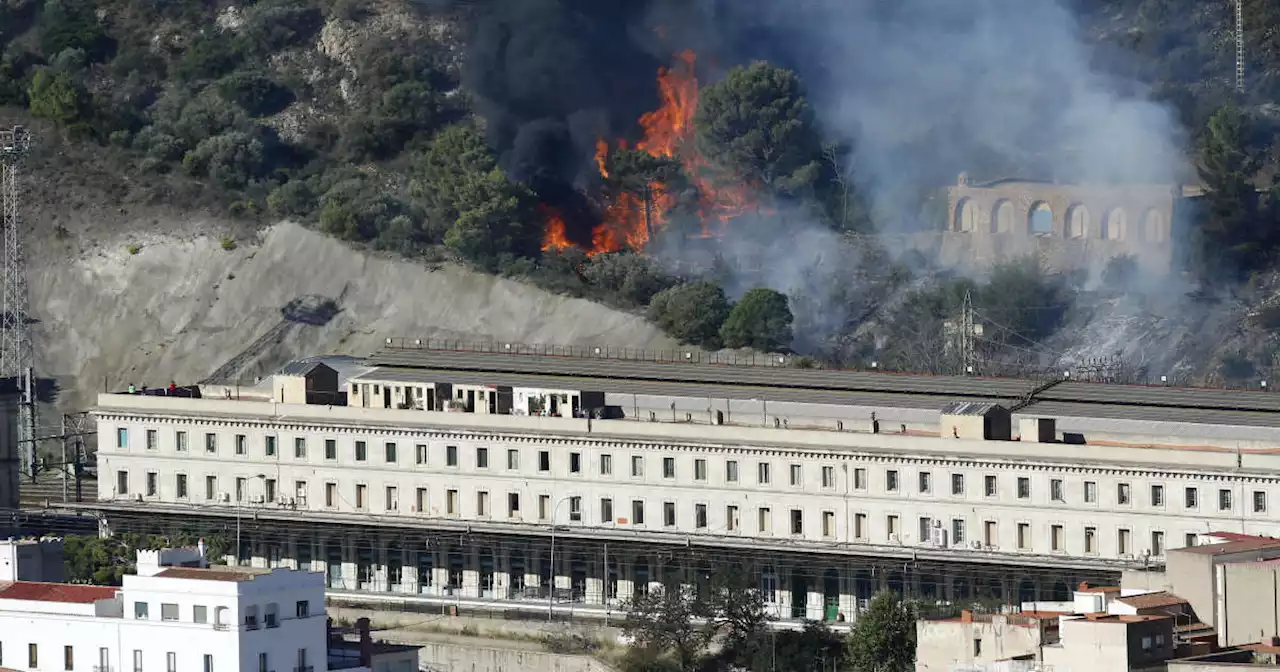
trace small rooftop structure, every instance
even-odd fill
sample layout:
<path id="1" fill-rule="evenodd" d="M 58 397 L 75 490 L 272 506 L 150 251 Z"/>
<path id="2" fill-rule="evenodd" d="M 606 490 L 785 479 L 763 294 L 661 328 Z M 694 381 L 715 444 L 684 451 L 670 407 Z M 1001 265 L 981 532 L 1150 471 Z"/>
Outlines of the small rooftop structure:
<path id="1" fill-rule="evenodd" d="M 940 436 L 978 440 L 1011 440 L 1011 413 L 1002 405 L 990 402 L 958 401 L 949 403 L 942 408 L 940 419 Z"/>
<path id="2" fill-rule="evenodd" d="M 345 403 L 340 395 L 339 376 L 337 370 L 320 361 L 305 359 L 289 363 L 278 372 L 272 376 L 272 399 L 278 403 L 299 404 L 334 404 Z"/>
<path id="3" fill-rule="evenodd" d="M 0 541 L 0 582 L 17 581 L 50 582 L 60 582 L 64 580 L 63 539 L 47 537 L 39 539 L 11 539 Z"/>

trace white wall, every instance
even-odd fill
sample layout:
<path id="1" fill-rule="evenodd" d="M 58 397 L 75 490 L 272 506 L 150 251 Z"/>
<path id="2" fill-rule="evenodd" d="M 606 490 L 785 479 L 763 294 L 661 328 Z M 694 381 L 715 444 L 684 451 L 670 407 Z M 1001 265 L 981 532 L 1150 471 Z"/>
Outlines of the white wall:
<path id="1" fill-rule="evenodd" d="M 234 494 L 236 478 L 245 478 L 245 501 L 263 493 L 264 479 L 273 479 L 278 496 L 292 496 L 296 482 L 305 483 L 309 511 L 355 512 L 357 485 L 364 485 L 364 512 L 395 516 L 437 516 L 539 525 L 538 496 L 547 496 L 551 508 L 568 497 L 582 497 L 582 521 L 570 521 L 568 502 L 558 506 L 558 524 L 614 527 L 601 521 L 602 498 L 613 500 L 613 519 L 627 518 L 625 527 L 695 534 L 790 538 L 790 510 L 803 512 L 803 539 L 815 542 L 919 545 L 919 518 L 940 519 L 953 543 L 954 521 L 964 521 L 965 553 L 973 540 L 982 542 L 985 522 L 996 522 L 994 544 L 982 552 L 1109 558 L 1139 557 L 1152 547 L 1153 533 L 1162 533 L 1164 549 L 1183 547 L 1186 537 L 1209 529 L 1271 535 L 1280 534 L 1280 455 L 988 441 L 866 433 L 698 426 L 683 424 L 461 414 L 114 395 L 99 397 L 99 498 L 115 499 L 118 472 L 128 473 L 130 498 L 141 492 L 146 500 L 206 505 L 205 478 L 216 477 L 216 490 Z M 771 510 L 772 534 L 762 535 L 756 525 L 760 506 Z M 513 519 L 507 516 L 507 493 L 518 493 L 521 511 Z M 727 531 L 727 506 L 738 506 L 740 530 Z M 645 502 L 645 525 L 632 521 L 631 501 Z M 675 503 L 676 526 L 662 524 L 665 502 Z M 396 487 L 397 511 L 386 511 L 386 487 Z M 188 451 L 175 451 L 176 431 L 188 432 Z M 426 489 L 426 511 L 413 511 L 418 487 Z M 698 504 L 707 506 L 707 527 L 694 526 Z M 265 436 L 278 436 L 276 456 L 265 455 Z M 1265 493 L 1266 511 L 1253 511 L 1253 492 Z M 770 464 L 770 484 L 758 483 L 759 463 Z M 1218 490 L 1230 491 L 1231 508 L 1219 511 Z M 177 497 L 177 474 L 187 475 L 187 497 Z M 205 432 L 217 436 L 217 453 L 205 452 Z M 247 455 L 234 453 L 235 435 L 246 436 Z M 631 458 L 644 460 L 644 476 L 631 476 Z M 737 461 L 738 482 L 726 481 L 726 464 Z M 1184 489 L 1197 490 L 1197 507 L 1185 507 Z M 551 471 L 538 470 L 539 451 L 549 452 Z M 144 492 L 148 473 L 154 473 L 158 489 L 153 496 Z M 832 515 L 832 535 L 822 535 L 823 512 Z M 1026 525 L 1026 548 L 1017 548 L 1018 524 Z M 337 488 L 332 508 L 324 502 L 328 482 Z M 457 511 L 447 513 L 449 490 L 457 490 Z M 157 431 L 156 449 L 146 449 L 146 430 Z M 478 448 L 488 448 L 488 467 L 477 466 Z M 1153 505 L 1151 486 L 1163 487 L 1163 503 Z M 518 468 L 507 469 L 507 450 L 518 452 Z M 356 461 L 356 441 L 366 442 L 366 460 Z M 920 473 L 929 473 L 930 492 L 919 492 Z M 664 478 L 663 463 L 674 459 L 675 478 Z M 477 511 L 480 492 L 488 493 L 488 513 Z M 448 445 L 457 447 L 457 465 L 446 464 Z M 790 466 L 801 466 L 801 482 L 791 485 Z M 996 494 L 986 496 L 985 478 L 996 477 Z M 294 441 L 305 440 L 306 456 L 295 458 Z M 698 460 L 706 461 L 705 481 L 694 477 Z M 387 442 L 396 444 L 396 461 L 385 461 Z M 1085 553 L 1086 528 L 1093 530 L 1093 553 Z M 324 441 L 334 441 L 335 459 L 325 459 Z M 127 446 L 116 446 L 117 429 L 127 429 Z M 1121 483 L 1129 487 L 1129 503 L 1117 501 Z M 1053 481 L 1061 481 L 1062 502 L 1052 499 Z M 898 490 L 887 488 L 888 472 L 897 471 Z M 952 494 L 954 475 L 963 477 L 963 492 Z M 863 536 L 854 535 L 859 514 L 866 516 Z M 889 516 L 897 516 L 898 537 L 889 535 Z M 570 471 L 571 454 L 580 455 L 580 473 Z M 1085 501 L 1086 483 L 1092 483 L 1097 501 Z M 1031 491 L 1019 498 L 1018 481 L 1025 478 Z M 1128 530 L 1129 548 L 1119 548 L 1121 530 Z M 1055 526 L 1061 526 L 1059 549 L 1052 549 Z M 426 464 L 417 461 L 418 445 L 425 446 Z M 611 463 L 611 474 L 600 474 L 604 460 Z M 822 469 L 829 468 L 831 480 L 824 486 Z"/>
<path id="2" fill-rule="evenodd" d="M 0 664 L 8 668 L 64 671 L 65 647 L 72 646 L 73 670 L 107 672 L 135 670 L 135 651 L 140 652 L 143 670 L 168 670 L 168 653 L 174 653 L 178 670 L 204 671 L 205 655 L 212 655 L 214 672 L 257 671 L 259 653 L 267 653 L 268 671 L 288 670 L 297 666 L 297 649 L 308 648 L 307 663 L 324 670 L 327 644 L 322 575 L 279 571 L 250 581 L 204 581 L 178 578 L 126 576 L 121 594 L 123 617 L 94 617 L 94 604 L 0 600 Z M 268 602 L 278 602 L 280 618 L 277 628 L 262 627 L 262 614 Z M 242 626 L 247 605 L 258 604 L 259 628 L 250 630 Z M 162 620 L 164 603 L 178 604 L 177 620 Z M 296 618 L 296 600 L 309 600 L 309 618 Z M 227 627 L 215 627 L 214 620 L 218 607 L 227 608 Z M 194 605 L 207 606 L 207 623 L 194 622 Z M 136 602 L 148 603 L 146 619 L 136 618 Z M 29 647 L 36 644 L 37 665 L 28 666 Z M 103 666 L 104 654 L 108 671 L 94 669 Z"/>

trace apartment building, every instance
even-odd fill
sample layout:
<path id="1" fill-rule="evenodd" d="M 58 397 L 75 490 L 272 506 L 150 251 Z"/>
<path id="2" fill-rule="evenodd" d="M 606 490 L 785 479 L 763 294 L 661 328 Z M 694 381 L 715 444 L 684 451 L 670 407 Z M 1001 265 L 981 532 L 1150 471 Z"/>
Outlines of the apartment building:
<path id="1" fill-rule="evenodd" d="M 0 664 L 6 668 L 68 672 L 83 670 L 97 672 L 202 670 L 206 672 L 271 672 L 284 669 L 307 672 L 317 669 L 407 672 L 417 669 L 416 649 L 374 663 L 369 645 L 353 664 L 331 665 L 329 633 L 324 608 L 324 576 L 281 568 L 270 570 L 207 566 L 202 548 L 138 551 L 137 573 L 125 576 L 122 587 L 24 581 L 0 582 Z M 334 647 L 342 661 L 351 662 L 342 645 Z"/>

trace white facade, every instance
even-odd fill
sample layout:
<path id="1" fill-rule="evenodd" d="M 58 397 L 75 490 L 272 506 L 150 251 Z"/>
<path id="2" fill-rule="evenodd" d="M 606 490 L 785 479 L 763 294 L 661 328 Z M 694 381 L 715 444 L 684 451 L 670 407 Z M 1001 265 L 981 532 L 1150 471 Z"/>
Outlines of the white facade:
<path id="1" fill-rule="evenodd" d="M 322 575 L 281 569 L 268 572 L 228 568 L 165 567 L 156 552 L 142 552 L 139 558 L 139 574 L 126 576 L 122 588 L 65 584 L 17 582 L 0 586 L 0 665 L 11 668 L 57 671 L 125 672 L 190 670 L 208 672 L 273 672 L 290 669 L 301 672 L 327 668 L 327 634 Z"/>
<path id="2" fill-rule="evenodd" d="M 225 506 L 289 506 L 299 510 L 372 514 L 385 517 L 442 518 L 512 526 L 563 525 L 819 545 L 945 548 L 956 552 L 1000 556 L 1043 556 L 1137 564 L 1183 546 L 1208 529 L 1263 535 L 1280 535 L 1280 456 L 1270 454 L 952 439 L 923 436 L 687 425 L 670 423 L 478 415 L 116 395 L 99 396 L 99 498 Z"/>

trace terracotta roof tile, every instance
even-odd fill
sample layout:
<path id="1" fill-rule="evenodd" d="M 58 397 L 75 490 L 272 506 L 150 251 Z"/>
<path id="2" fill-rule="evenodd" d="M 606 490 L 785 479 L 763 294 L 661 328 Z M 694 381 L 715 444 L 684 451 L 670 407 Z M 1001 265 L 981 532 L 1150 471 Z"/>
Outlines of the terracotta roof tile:
<path id="1" fill-rule="evenodd" d="M 119 589 L 118 587 L 72 584 L 19 581 L 0 585 L 0 599 L 70 603 L 91 604 L 100 600 L 114 598 Z"/>

